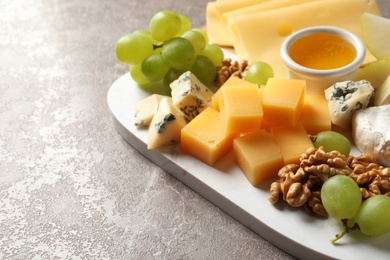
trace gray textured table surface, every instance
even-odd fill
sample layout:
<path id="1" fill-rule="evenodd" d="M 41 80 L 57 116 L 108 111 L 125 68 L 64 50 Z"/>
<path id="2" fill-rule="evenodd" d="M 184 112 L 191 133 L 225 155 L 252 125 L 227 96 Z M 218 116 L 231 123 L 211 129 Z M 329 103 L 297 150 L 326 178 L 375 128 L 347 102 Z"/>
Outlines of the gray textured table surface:
<path id="1" fill-rule="evenodd" d="M 106 101 L 106 94 L 113 81 L 125 73 L 127 68 L 118 62 L 114 53 L 114 44 L 119 37 L 133 30 L 146 27 L 151 16 L 160 9 L 172 9 L 189 16 L 196 27 L 204 25 L 206 0 L 189 1 L 181 0 L 135 0 L 96 1 L 90 0 L 44 1 L 0 0 L 0 226 L 0 259 L 237 259 L 294 259 L 290 256 L 252 232 L 146 159 L 125 142 L 114 129 Z M 389 17 L 390 0 L 378 0 L 385 15 Z"/>

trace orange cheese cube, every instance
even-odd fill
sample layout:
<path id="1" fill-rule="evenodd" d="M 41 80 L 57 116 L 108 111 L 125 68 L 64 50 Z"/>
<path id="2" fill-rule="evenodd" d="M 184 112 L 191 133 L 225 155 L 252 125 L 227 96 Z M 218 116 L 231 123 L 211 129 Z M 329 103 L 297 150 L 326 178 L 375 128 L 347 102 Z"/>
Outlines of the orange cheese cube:
<path id="1" fill-rule="evenodd" d="M 316 135 L 318 133 L 322 131 L 330 131 L 332 126 L 331 119 L 328 107 L 328 103 L 324 95 L 306 95 L 305 99 L 305 103 L 300 116 L 300 120 L 305 128 L 308 134 Z"/>
<path id="2" fill-rule="evenodd" d="M 277 177 L 278 172 L 284 165 L 283 158 L 279 147 L 268 132 L 264 130 L 262 130 L 251 133 L 236 138 L 233 143 L 233 149 L 236 162 L 252 185 L 256 186 L 264 182 Z"/>
<path id="3" fill-rule="evenodd" d="M 298 123 L 297 125 L 293 126 L 288 126 L 290 125 L 271 127 L 271 134 L 273 138 L 277 144 L 280 148 L 283 156 L 284 164 L 299 164 L 299 159 L 303 153 L 305 153 L 309 147 L 313 147 L 313 144 L 306 131 L 302 124 Z"/>
<path id="4" fill-rule="evenodd" d="M 252 83 L 235 76 L 231 76 L 214 94 L 212 97 L 212 106 L 215 110 L 219 111 L 219 106 L 221 95 L 221 89 L 227 87 L 234 86 L 253 85 L 255 85 Z"/>
<path id="5" fill-rule="evenodd" d="M 262 118 L 263 118 L 263 112 L 260 95 L 256 83 L 251 85 L 235 86 L 226 87 L 221 90 L 221 96 L 220 109 L 221 117 L 225 125 L 225 132 L 229 134 L 232 133 L 246 133 L 260 130 Z"/>
<path id="6" fill-rule="evenodd" d="M 181 129 L 181 138 L 180 147 L 182 151 L 211 166 L 232 149 L 233 145 L 233 139 L 237 136 L 225 134 L 224 125 L 221 119 L 220 113 L 212 108 L 208 107 L 184 127 Z"/>
<path id="7" fill-rule="evenodd" d="M 298 79 L 283 79 L 269 78 L 262 94 L 262 103 L 264 114 L 263 121 L 269 125 L 295 125 L 297 123 L 304 104 L 306 88 L 306 81 Z"/>

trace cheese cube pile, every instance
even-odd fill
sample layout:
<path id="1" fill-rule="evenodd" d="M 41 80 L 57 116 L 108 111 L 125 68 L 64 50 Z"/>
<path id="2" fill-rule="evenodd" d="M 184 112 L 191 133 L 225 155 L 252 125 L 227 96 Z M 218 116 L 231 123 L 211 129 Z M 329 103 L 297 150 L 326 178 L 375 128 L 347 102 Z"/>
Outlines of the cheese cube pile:
<path id="1" fill-rule="evenodd" d="M 240 58 L 248 60 L 249 62 L 264 61 L 271 65 L 274 70 L 275 77 L 280 78 L 288 78 L 288 71 L 278 53 L 282 44 L 288 35 L 294 32 L 307 27 L 323 25 L 340 27 L 352 32 L 361 37 L 360 18 L 362 14 L 366 12 L 378 15 L 381 15 L 376 1 L 358 0 L 296 0 L 292 1 L 288 0 L 231 0 L 227 1 L 217 1 L 209 2 L 207 6 L 206 16 L 208 33 L 211 42 L 223 46 L 229 46 L 234 47 L 235 51 Z M 368 63 L 376 60 L 371 53 L 367 51 L 367 55 L 364 63 Z M 256 28 L 255 33 L 252 28 Z"/>
<path id="2" fill-rule="evenodd" d="M 205 86 L 190 72 L 185 72 L 178 80 L 171 84 L 172 97 L 153 95 L 138 102 L 135 123 L 142 121 L 144 126 L 155 109 L 148 131 L 148 149 L 154 149 L 165 145 L 178 144 L 182 151 L 209 165 L 213 165 L 229 152 L 233 151 L 236 162 L 250 182 L 254 186 L 276 177 L 279 169 L 285 164 L 298 163 L 300 157 L 308 148 L 314 146 L 307 133 L 315 134 L 321 131 L 330 130 L 331 123 L 326 101 L 324 97 L 305 95 L 306 81 L 294 79 L 269 79 L 266 85 L 260 88 L 254 84 L 233 76 L 214 94 Z M 190 114 L 187 107 L 192 107 Z"/>
<path id="3" fill-rule="evenodd" d="M 317 129 L 318 131 L 329 130 L 330 122 L 330 115 L 326 118 L 323 114 L 327 114 L 327 102 L 319 102 L 319 107 L 315 109 L 305 103 L 305 81 L 297 80 L 287 80 L 269 79 L 267 84 L 259 90 L 258 86 L 232 76 L 213 96 L 212 101 L 213 108 L 207 108 L 182 129 L 181 144 L 182 150 L 206 164 L 212 165 L 230 151 L 232 146 L 236 162 L 250 182 L 254 186 L 277 176 L 278 171 L 283 165 L 291 163 L 298 163 L 300 157 L 308 148 L 313 146 L 304 125 L 311 126 L 307 129 Z M 264 117 L 268 120 L 266 124 L 269 128 L 264 128 Z M 319 116 L 327 122 L 315 120 Z M 310 102 L 316 101 L 316 98 L 308 98 Z M 312 119 L 310 122 L 309 114 Z"/>

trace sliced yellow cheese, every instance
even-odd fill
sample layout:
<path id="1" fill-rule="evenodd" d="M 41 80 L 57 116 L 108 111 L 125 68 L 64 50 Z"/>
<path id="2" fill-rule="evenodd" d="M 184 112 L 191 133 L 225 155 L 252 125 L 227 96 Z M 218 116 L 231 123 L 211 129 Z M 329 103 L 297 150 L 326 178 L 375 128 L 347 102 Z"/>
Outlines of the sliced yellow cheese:
<path id="1" fill-rule="evenodd" d="M 271 134 L 277 145 L 280 147 L 284 162 L 285 165 L 290 164 L 299 164 L 299 159 L 306 151 L 309 147 L 313 147 L 313 144 L 308 135 L 305 129 L 302 124 L 303 123 L 299 123 L 295 126 L 277 126 L 271 128 Z"/>
<path id="2" fill-rule="evenodd" d="M 227 1 L 222 1 L 210 2 L 207 4 L 206 13 L 207 30 L 209 38 L 211 43 L 218 44 L 224 46 L 232 46 L 232 41 L 227 28 L 226 24 L 223 19 L 223 14 L 230 11 L 237 10 L 241 8 L 251 6 L 257 4 L 261 2 L 266 2 L 271 0 L 231 0 Z"/>
<path id="3" fill-rule="evenodd" d="M 332 127 L 331 119 L 328 107 L 328 103 L 324 95 L 305 95 L 305 101 L 300 117 L 299 121 L 302 123 L 308 134 L 316 135 L 318 133 L 322 131 L 330 131 Z"/>
<path id="4" fill-rule="evenodd" d="M 253 83 L 247 81 L 235 76 L 231 76 L 214 94 L 212 97 L 212 106 L 215 110 L 219 111 L 219 106 L 221 94 L 221 89 L 227 87 L 234 86 L 253 85 Z"/>
<path id="5" fill-rule="evenodd" d="M 262 2 L 255 5 L 250 6 L 237 9 L 233 11 L 227 12 L 222 15 L 224 24 L 228 29 L 228 22 L 230 18 L 237 16 L 250 15 L 248 14 L 258 13 L 271 10 L 292 6 L 315 1 L 321 1 L 319 0 L 274 0 L 272 1 Z M 292 26 L 290 25 L 285 26 L 282 22 L 278 28 L 278 32 L 282 35 L 287 35 L 291 34 Z"/>
<path id="6" fill-rule="evenodd" d="M 221 93 L 220 112 L 222 120 L 225 126 L 225 132 L 229 134 L 234 133 L 246 133 L 260 130 L 263 114 L 263 110 L 257 86 L 255 83 L 250 85 L 233 86 L 222 88 Z"/>
<path id="7" fill-rule="evenodd" d="M 280 33 L 280 26 L 290 25 L 293 32 L 307 27 L 320 25 L 337 26 L 348 30 L 356 34 L 361 37 L 360 20 L 361 15 L 365 12 L 380 14 L 379 9 L 375 0 L 370 1 L 364 0 L 323 0 L 321 1 L 311 1 L 306 3 L 260 12 L 244 15 L 240 15 L 229 18 L 228 23 L 235 50 L 240 59 L 246 59 L 251 62 L 262 61 L 268 62 L 273 68 L 275 77 L 279 78 L 288 77 L 288 71 L 279 55 L 281 46 L 286 36 Z M 367 54 L 366 63 L 374 60 L 372 55 Z"/>
<path id="8" fill-rule="evenodd" d="M 182 129 L 180 147 L 182 151 L 209 165 L 213 165 L 215 163 L 223 156 L 231 150 L 233 146 L 233 140 L 237 135 L 233 135 L 225 134 L 224 125 L 221 119 L 220 113 L 209 107 L 203 111 Z"/>
<path id="9" fill-rule="evenodd" d="M 267 126 L 284 125 L 296 125 L 303 107 L 305 99 L 306 87 L 306 81 L 297 79 L 283 79 L 269 78 L 262 94 L 262 105 L 264 114 L 263 121 Z"/>
<path id="10" fill-rule="evenodd" d="M 262 130 L 251 133 L 238 137 L 234 141 L 233 149 L 236 162 L 252 185 L 256 186 L 264 182 L 277 177 L 278 171 L 284 166 L 283 158 L 279 147 L 268 132 L 264 130 Z"/>

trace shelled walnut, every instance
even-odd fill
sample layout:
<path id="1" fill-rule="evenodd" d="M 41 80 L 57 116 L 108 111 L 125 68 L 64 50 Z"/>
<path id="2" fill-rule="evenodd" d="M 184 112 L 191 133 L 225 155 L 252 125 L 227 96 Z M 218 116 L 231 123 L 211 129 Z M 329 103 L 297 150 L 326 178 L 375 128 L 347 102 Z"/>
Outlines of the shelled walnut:
<path id="1" fill-rule="evenodd" d="M 245 78 L 245 73 L 248 67 L 248 61 L 244 60 L 240 62 L 236 61 L 232 61 L 232 59 L 228 58 L 223 61 L 222 66 L 218 67 L 217 66 L 216 84 L 218 88 L 222 86 L 229 78 L 229 77 L 233 75 L 238 77 L 241 78 Z"/>
<path id="2" fill-rule="evenodd" d="M 365 154 L 355 157 L 351 156 L 347 157 L 336 151 L 326 152 L 321 148 L 310 148 L 301 156 L 299 164 L 289 164 L 280 169 L 278 173 L 279 179 L 271 184 L 270 191 L 269 201 L 274 204 L 278 202 L 280 195 L 282 195 L 283 199 L 290 205 L 294 207 L 302 207 L 308 214 L 326 218 L 327 213 L 322 204 L 320 192 L 323 183 L 330 177 L 334 175 L 345 175 L 349 176 L 359 185 L 363 200 L 378 194 L 390 195 L 390 168 L 385 168 L 377 164 L 375 157 Z"/>

